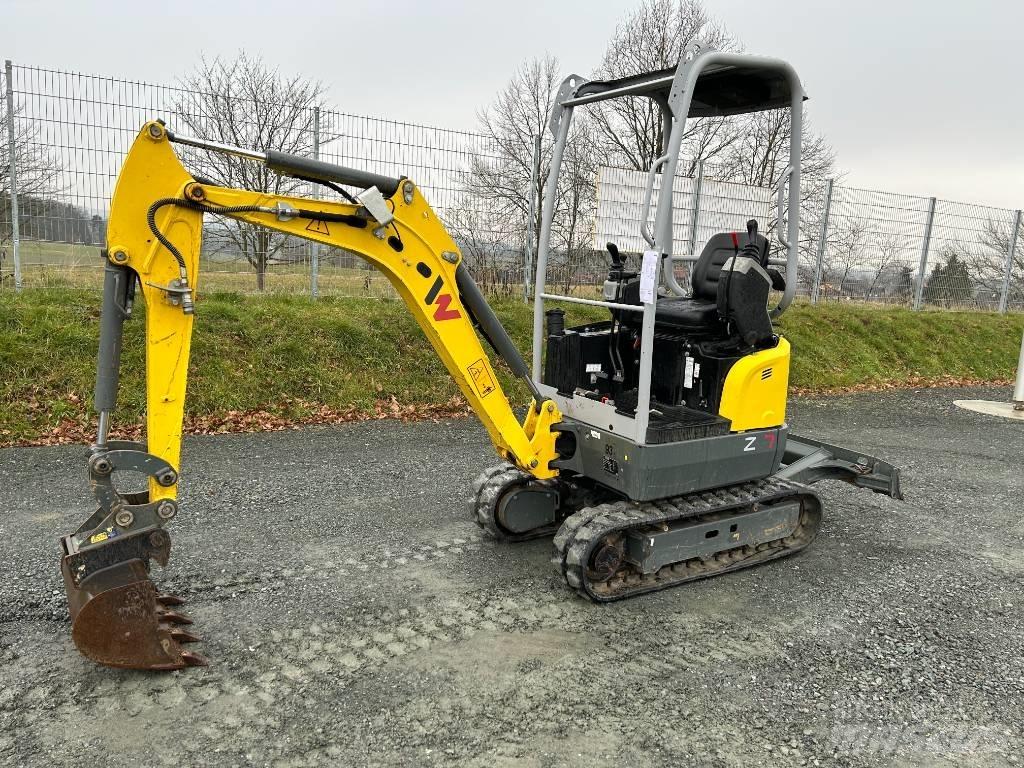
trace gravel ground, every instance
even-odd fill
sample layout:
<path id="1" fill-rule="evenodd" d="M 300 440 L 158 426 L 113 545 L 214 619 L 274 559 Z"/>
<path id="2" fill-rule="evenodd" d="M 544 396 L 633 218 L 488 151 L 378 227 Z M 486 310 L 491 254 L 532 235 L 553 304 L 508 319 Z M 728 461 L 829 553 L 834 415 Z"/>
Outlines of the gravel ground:
<path id="1" fill-rule="evenodd" d="M 372 423 L 280 433 L 188 438 L 186 444 L 182 513 L 172 526 L 175 552 L 157 583 L 186 597 L 212 667 L 169 674 L 145 674 L 98 668 L 77 655 L 71 643 L 57 558 L 59 537 L 90 513 L 81 448 L 8 449 L 0 458 L 0 765 L 204 765 L 731 766 L 1002 766 L 1018 762 L 1024 742 L 1023 430 L 1020 425 L 955 409 L 954 398 L 1007 398 L 1008 391 L 971 389 L 865 394 L 794 402 L 791 421 L 798 432 L 873 453 L 903 467 L 906 503 L 830 482 L 820 486 L 827 510 L 819 539 L 806 553 L 744 572 L 601 608 L 576 598 L 560 584 L 548 562 L 550 542 L 498 545 L 480 538 L 466 511 L 469 483 L 494 458 L 482 429 L 470 418 L 437 424 Z"/>

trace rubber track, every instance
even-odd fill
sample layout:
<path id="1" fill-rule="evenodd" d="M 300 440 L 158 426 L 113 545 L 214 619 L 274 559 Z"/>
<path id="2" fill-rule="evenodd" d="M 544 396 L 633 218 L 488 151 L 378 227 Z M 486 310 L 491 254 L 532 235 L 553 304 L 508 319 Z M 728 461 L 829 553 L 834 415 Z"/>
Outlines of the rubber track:
<path id="1" fill-rule="evenodd" d="M 557 524 L 541 527 L 522 534 L 512 534 L 499 524 L 496 518 L 496 514 L 498 502 L 505 492 L 517 485 L 524 485 L 534 480 L 532 476 L 509 464 L 505 463 L 488 468 L 477 477 L 473 484 L 473 494 L 470 500 L 470 510 L 472 518 L 483 531 L 493 539 L 515 543 L 552 535 L 558 528 Z"/>
<path id="2" fill-rule="evenodd" d="M 821 517 L 821 504 L 816 494 L 806 486 L 792 481 L 770 477 L 765 479 L 720 489 L 648 502 L 617 501 L 583 509 L 566 519 L 554 539 L 555 552 L 552 561 L 569 586 L 582 596 L 596 602 L 610 602 L 745 568 L 800 551 L 815 539 Z M 735 547 L 705 559 L 697 558 L 663 567 L 656 573 L 645 575 L 633 570 L 604 582 L 593 583 L 587 578 L 586 567 L 595 548 L 606 536 L 614 532 L 685 520 L 728 520 L 731 514 L 747 512 L 755 505 L 780 502 L 799 497 L 806 502 L 796 531 L 788 537 L 752 546 Z"/>

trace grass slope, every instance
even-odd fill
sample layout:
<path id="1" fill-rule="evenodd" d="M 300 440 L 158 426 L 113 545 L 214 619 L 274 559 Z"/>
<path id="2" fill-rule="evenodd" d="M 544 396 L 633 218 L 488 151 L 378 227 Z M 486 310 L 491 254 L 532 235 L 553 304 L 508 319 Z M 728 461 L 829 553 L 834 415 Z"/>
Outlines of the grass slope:
<path id="1" fill-rule="evenodd" d="M 326 298 L 315 302 L 303 297 L 208 294 L 198 304 L 191 368 L 188 413 L 192 420 L 257 411 L 281 420 L 318 420 L 317 413 L 380 414 L 380 402 L 427 408 L 448 405 L 459 392 L 402 303 L 395 301 Z M 803 391 L 938 382 L 956 379 L 991 381 L 1012 378 L 1024 323 L 1024 316 L 839 306 L 798 306 L 786 313 L 779 325 L 795 347 L 791 385 Z M 100 300 L 96 292 L 65 289 L 37 289 L 19 294 L 0 292 L 0 444 L 83 439 L 91 425 L 91 405 Z M 142 308 L 127 327 L 117 425 L 139 424 L 143 413 Z M 520 302 L 498 302 L 495 308 L 521 350 L 528 351 L 532 310 Z M 525 390 L 498 372 L 512 399 L 525 402 Z M 579 310 L 569 315 L 570 322 L 600 316 L 601 310 Z M 241 425 L 259 428 L 259 419 Z"/>

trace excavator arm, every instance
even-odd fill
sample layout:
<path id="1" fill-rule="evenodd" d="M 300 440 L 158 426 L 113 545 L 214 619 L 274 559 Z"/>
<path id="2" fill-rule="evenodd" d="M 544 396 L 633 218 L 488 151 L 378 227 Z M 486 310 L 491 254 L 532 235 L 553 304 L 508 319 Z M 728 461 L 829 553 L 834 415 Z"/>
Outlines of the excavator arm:
<path id="1" fill-rule="evenodd" d="M 143 126 L 126 157 L 115 188 L 108 227 L 96 398 L 99 421 L 97 441 L 89 450 L 90 483 L 100 508 L 74 533 L 64 537 L 62 566 L 73 623 L 73 641 L 86 656 L 107 665 L 149 669 L 174 669 L 206 661 L 182 645 L 198 638 L 183 628 L 190 620 L 175 610 L 180 598 L 158 594 L 148 575 L 150 560 L 166 565 L 171 542 L 164 526 L 178 513 L 177 490 L 187 380 L 204 214 L 216 214 L 356 253 L 386 275 L 408 307 L 488 433 L 499 455 L 539 481 L 555 477 L 555 426 L 562 418 L 554 402 L 541 398 L 520 356 L 463 265 L 459 249 L 414 183 L 277 152 L 259 153 L 173 135 L 160 121 Z M 213 185 L 196 179 L 184 169 L 171 144 L 175 141 L 261 160 L 280 173 L 312 181 L 367 187 L 348 203 L 262 193 Z M 117 395 L 123 323 L 130 315 L 137 285 L 146 303 L 146 444 L 109 439 L 109 432 Z M 523 424 L 517 420 L 477 334 L 477 328 L 535 395 Z M 116 471 L 145 474 L 149 491 L 124 494 L 113 483 Z"/>

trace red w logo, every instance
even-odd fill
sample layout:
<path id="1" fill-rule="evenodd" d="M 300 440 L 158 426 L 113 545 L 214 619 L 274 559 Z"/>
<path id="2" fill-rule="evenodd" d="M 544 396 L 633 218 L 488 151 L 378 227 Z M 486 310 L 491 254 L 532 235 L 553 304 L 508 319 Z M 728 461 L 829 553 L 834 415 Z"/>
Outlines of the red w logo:
<path id="1" fill-rule="evenodd" d="M 442 321 L 460 318 L 462 314 L 456 309 L 449 309 L 452 299 L 451 294 L 440 294 L 436 300 L 437 307 L 433 316 L 436 321 Z"/>

